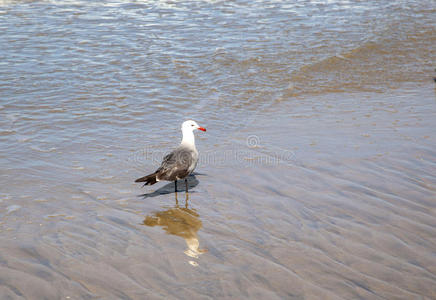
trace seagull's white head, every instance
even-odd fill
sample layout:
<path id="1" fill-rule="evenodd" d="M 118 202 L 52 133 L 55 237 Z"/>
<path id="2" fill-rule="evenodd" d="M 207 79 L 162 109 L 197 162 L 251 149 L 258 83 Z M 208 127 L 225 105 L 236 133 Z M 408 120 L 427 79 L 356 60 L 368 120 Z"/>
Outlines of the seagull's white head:
<path id="1" fill-rule="evenodd" d="M 202 131 L 206 131 L 206 129 L 198 125 L 195 121 L 191 120 L 186 120 L 188 121 L 183 122 L 181 127 L 182 131 L 193 131 L 197 129 Z"/>

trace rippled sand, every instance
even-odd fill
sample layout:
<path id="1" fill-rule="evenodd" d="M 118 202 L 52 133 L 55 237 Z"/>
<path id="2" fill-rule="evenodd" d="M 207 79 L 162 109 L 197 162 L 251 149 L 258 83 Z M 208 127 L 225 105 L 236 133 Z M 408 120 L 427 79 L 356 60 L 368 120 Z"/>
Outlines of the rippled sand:
<path id="1" fill-rule="evenodd" d="M 57 161 L 49 152 L 40 151 L 40 155 L 47 158 L 46 165 L 23 175 L 20 170 L 8 169 L 1 178 L 26 178 L 26 182 L 11 180 L 3 192 L 21 187 L 20 197 L 2 192 L 1 246 L 1 293 L 4 298 L 179 298 L 231 298 L 382 299 L 431 299 L 436 297 L 435 232 L 436 228 L 435 177 L 434 90 L 427 88 L 421 91 L 405 89 L 391 95 L 375 94 L 342 94 L 319 98 L 300 99 L 299 105 L 285 104 L 257 114 L 247 126 L 229 134 L 229 142 L 213 148 L 202 138 L 198 146 L 203 155 L 196 176 L 189 179 L 191 192 L 188 201 L 182 189 L 175 198 L 172 183 L 143 188 L 131 182 L 154 165 L 139 158 L 147 156 L 148 148 L 139 154 L 132 152 L 121 161 L 113 154 L 93 165 L 80 161 L 55 166 L 72 177 L 66 182 L 58 182 L 48 161 Z M 111 149 L 90 149 L 96 158 L 117 150 Z M 46 177 L 40 189 L 34 182 L 42 174 Z M 214 128 L 208 127 L 208 134 L 213 135 Z"/>

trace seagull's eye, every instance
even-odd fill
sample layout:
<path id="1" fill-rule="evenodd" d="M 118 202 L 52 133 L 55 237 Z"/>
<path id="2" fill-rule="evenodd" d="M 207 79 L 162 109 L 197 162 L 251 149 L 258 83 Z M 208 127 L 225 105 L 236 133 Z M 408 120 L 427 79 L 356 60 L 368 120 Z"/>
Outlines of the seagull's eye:
<path id="1" fill-rule="evenodd" d="M 191 124 L 191 126 L 194 126 L 194 124 Z"/>

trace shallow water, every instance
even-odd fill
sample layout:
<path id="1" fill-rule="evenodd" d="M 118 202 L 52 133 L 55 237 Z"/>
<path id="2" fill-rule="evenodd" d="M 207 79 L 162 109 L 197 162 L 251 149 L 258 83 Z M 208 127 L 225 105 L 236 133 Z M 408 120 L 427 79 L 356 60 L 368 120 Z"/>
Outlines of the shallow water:
<path id="1" fill-rule="evenodd" d="M 435 88 L 433 84 L 436 36 L 433 1 L 405 2 L 304 1 L 292 4 L 276 1 L 135 1 L 0 1 L 0 294 L 2 299 L 186 298 L 331 299 L 436 299 L 436 179 Z M 201 158 L 195 177 L 189 178 L 189 200 L 185 196 L 183 183 L 175 196 L 172 183 L 143 188 L 132 181 L 157 167 L 163 155 L 178 143 L 180 122 L 191 117 L 209 130 L 196 136 Z"/>

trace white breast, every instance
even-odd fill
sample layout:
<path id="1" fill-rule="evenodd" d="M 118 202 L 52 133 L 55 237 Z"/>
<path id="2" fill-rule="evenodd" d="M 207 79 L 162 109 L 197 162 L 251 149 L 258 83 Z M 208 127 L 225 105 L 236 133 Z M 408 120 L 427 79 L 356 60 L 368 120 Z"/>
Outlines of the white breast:
<path id="1" fill-rule="evenodd" d="M 189 173 L 192 173 L 196 167 L 198 162 L 198 151 L 196 150 L 192 152 L 192 162 L 188 169 Z"/>

